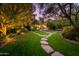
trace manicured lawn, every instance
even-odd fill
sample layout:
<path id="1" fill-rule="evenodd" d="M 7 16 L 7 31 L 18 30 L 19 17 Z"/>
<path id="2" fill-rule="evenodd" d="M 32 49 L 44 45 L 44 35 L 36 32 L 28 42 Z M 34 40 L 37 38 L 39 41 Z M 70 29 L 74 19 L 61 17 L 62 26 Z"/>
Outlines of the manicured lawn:
<path id="1" fill-rule="evenodd" d="M 33 31 L 42 35 L 46 35 L 49 34 L 43 31 Z"/>
<path id="2" fill-rule="evenodd" d="M 54 50 L 58 51 L 67 56 L 71 55 L 72 56 L 79 56 L 79 45 L 71 43 L 70 42 L 65 40 L 60 33 L 61 32 L 57 32 L 55 33 L 50 37 L 48 39 L 49 44 L 53 49 L 54 47 Z"/>
<path id="3" fill-rule="evenodd" d="M 41 48 L 40 43 L 40 39 L 41 37 L 36 35 L 31 32 L 29 32 L 23 35 L 16 35 L 15 39 L 16 37 L 16 41 L 11 43 L 10 43 L 3 48 L 0 48 L 0 53 L 8 53 L 7 55 L 15 55 L 18 56 L 16 55 L 20 56 L 18 55 L 25 56 L 47 56 L 48 54 Z M 5 55 L 7 54 L 3 54 L 3 55 Z M 0 55 L 2 55 L 2 54 L 1 54 Z"/>

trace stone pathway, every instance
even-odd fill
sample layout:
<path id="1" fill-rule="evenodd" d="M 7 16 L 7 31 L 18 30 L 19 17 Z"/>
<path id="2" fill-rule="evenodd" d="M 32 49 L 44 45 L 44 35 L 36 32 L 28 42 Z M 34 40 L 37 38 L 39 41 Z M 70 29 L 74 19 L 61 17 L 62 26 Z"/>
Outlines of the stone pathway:
<path id="1" fill-rule="evenodd" d="M 41 44 L 48 45 L 48 42 L 46 41 L 40 41 Z"/>
<path id="2" fill-rule="evenodd" d="M 47 35 L 41 35 L 37 33 L 33 32 L 33 33 L 38 35 L 42 37 L 40 42 L 41 44 L 41 46 L 44 50 L 46 52 L 52 56 L 65 56 L 59 52 L 54 50 L 50 45 L 49 47 L 48 41 L 47 43 L 48 37 L 49 37 L 55 33 L 54 31 L 54 33 L 50 33 Z"/>
<path id="3" fill-rule="evenodd" d="M 55 49 L 53 49 L 48 45 L 41 44 L 41 47 L 49 54 L 55 51 L 53 50 Z"/>
<path id="4" fill-rule="evenodd" d="M 38 33 L 34 32 L 33 33 L 35 34 L 39 36 L 45 37 L 44 36 L 46 35 L 42 35 Z"/>

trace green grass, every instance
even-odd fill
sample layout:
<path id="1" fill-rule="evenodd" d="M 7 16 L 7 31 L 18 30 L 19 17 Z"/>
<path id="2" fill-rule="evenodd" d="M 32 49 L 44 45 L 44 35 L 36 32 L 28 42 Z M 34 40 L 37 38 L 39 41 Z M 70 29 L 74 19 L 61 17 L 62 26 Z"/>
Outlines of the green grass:
<path id="1" fill-rule="evenodd" d="M 79 45 L 75 44 L 72 43 L 68 41 L 63 38 L 60 32 L 58 32 L 54 33 L 51 37 L 48 38 L 49 45 L 57 51 L 58 51 L 67 56 L 79 56 Z"/>
<path id="2" fill-rule="evenodd" d="M 31 32 L 29 32 L 24 35 L 18 35 L 14 38 L 16 38 L 16 41 L 11 43 L 10 43 L 3 48 L 0 48 L 0 53 L 9 53 L 7 55 L 18 56 L 47 56 L 48 54 L 41 48 L 40 43 L 40 39 L 41 37 L 36 35 Z M 7 54 L 0 54 L 1 55 L 5 55 Z"/>
<path id="3" fill-rule="evenodd" d="M 49 34 L 43 31 L 33 31 L 42 35 L 46 35 Z"/>

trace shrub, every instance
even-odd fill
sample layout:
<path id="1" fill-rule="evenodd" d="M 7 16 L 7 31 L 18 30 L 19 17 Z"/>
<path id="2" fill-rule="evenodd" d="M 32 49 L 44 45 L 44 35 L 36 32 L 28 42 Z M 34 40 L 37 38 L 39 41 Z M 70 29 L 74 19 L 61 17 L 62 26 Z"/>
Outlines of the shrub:
<path id="1" fill-rule="evenodd" d="M 57 26 L 58 29 L 61 29 L 63 27 L 62 24 L 58 23 Z"/>
<path id="2" fill-rule="evenodd" d="M 57 28 L 56 24 L 53 22 L 48 22 L 47 25 L 48 28 L 51 29 L 56 30 Z"/>
<path id="3" fill-rule="evenodd" d="M 76 40 L 79 41 L 79 37 L 76 37 Z"/>
<path id="4" fill-rule="evenodd" d="M 47 27 L 49 27 L 49 29 L 53 29 L 54 30 L 58 29 L 62 29 L 62 27 L 63 27 L 61 23 L 55 20 L 51 22 L 49 22 L 47 23 Z"/>
<path id="5" fill-rule="evenodd" d="M 77 34 L 76 29 L 72 26 L 66 26 L 68 27 L 64 27 L 62 33 L 63 37 L 64 37 L 71 40 L 76 40 Z"/>

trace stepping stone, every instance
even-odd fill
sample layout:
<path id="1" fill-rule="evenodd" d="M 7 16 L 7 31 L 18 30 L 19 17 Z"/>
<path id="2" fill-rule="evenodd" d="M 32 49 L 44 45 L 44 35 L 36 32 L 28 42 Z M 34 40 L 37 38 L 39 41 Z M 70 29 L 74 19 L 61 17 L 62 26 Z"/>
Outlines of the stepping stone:
<path id="1" fill-rule="evenodd" d="M 41 38 L 41 40 L 47 41 L 47 39 L 45 38 Z"/>
<path id="2" fill-rule="evenodd" d="M 49 54 L 52 52 L 54 52 L 54 48 L 53 50 L 49 45 L 41 45 L 42 48 Z"/>
<path id="3" fill-rule="evenodd" d="M 59 52 L 55 51 L 55 52 L 50 55 L 53 56 L 62 56 L 64 55 Z"/>
<path id="4" fill-rule="evenodd" d="M 53 33 L 50 33 L 49 35 L 44 38 L 46 38 L 50 37 Z"/>
<path id="5" fill-rule="evenodd" d="M 42 35 L 44 37 L 47 35 Z"/>
<path id="6" fill-rule="evenodd" d="M 41 35 L 41 37 L 45 37 L 45 35 Z"/>
<path id="7" fill-rule="evenodd" d="M 49 37 L 47 36 L 43 37 L 47 39 Z"/>
<path id="8" fill-rule="evenodd" d="M 48 45 L 48 42 L 46 41 L 40 41 L 41 45 L 42 44 Z"/>

